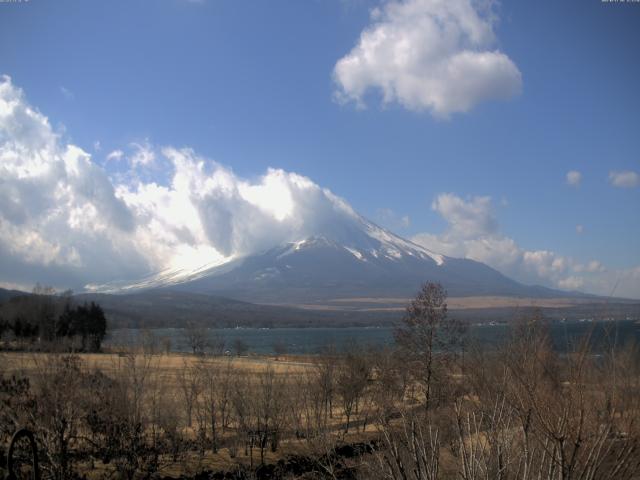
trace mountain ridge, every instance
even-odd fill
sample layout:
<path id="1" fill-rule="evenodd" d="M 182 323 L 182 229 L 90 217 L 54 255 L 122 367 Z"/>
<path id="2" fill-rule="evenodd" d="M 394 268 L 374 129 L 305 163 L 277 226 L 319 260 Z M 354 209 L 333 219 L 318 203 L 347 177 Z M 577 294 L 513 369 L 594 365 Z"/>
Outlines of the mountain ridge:
<path id="1" fill-rule="evenodd" d="M 101 305 L 108 319 L 110 329 L 127 328 L 142 329 L 165 328 L 179 328 L 189 324 L 218 328 L 252 327 L 256 328 L 309 327 L 331 328 L 365 326 L 391 326 L 401 319 L 410 298 L 380 299 L 355 299 L 359 302 L 336 302 L 332 304 L 304 306 L 300 305 L 269 305 L 250 303 L 219 296 L 176 291 L 168 289 L 151 289 L 140 292 L 123 294 L 85 293 L 73 295 L 72 300 L 78 304 L 94 301 Z M 538 302 L 534 299 L 482 297 L 478 298 L 450 297 L 448 302 L 451 315 L 461 321 L 476 323 L 501 321 L 507 322 L 538 309 L 549 320 L 576 320 L 587 318 L 640 318 L 640 301 L 615 299 L 611 304 L 603 298 L 553 299 Z M 12 316 L 11 301 L 16 297 L 33 295 L 26 292 L 4 290 L 0 287 L 0 319 L 10 320 Z"/>
<path id="2" fill-rule="evenodd" d="M 94 291 L 108 293 L 127 293 L 155 289 L 167 289 L 193 293 L 218 295 L 254 303 L 275 304 L 323 303 L 330 299 L 361 297 L 412 297 L 423 282 L 434 281 L 441 283 L 451 296 L 500 296 L 549 298 L 590 296 L 579 292 L 567 292 L 542 286 L 528 286 L 514 280 L 485 264 L 471 259 L 450 257 L 436 253 L 375 224 L 354 211 L 350 210 L 323 223 L 310 235 L 239 256 L 230 256 L 227 262 L 211 266 L 205 258 L 200 266 L 190 271 L 177 269 L 163 271 L 130 284 L 114 283 L 97 287 Z"/>

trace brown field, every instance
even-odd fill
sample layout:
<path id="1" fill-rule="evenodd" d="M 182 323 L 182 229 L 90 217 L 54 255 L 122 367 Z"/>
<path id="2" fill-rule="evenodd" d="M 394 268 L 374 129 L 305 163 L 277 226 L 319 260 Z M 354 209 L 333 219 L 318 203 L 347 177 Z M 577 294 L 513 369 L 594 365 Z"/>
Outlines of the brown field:
<path id="1" fill-rule="evenodd" d="M 288 375 L 296 375 L 312 369 L 314 365 L 309 358 L 302 356 L 282 356 L 278 358 L 272 356 L 216 357 L 203 357 L 187 354 L 172 353 L 168 354 L 151 355 L 151 367 L 154 373 L 161 372 L 165 378 L 175 377 L 185 366 L 190 367 L 203 361 L 212 366 L 221 366 L 231 361 L 234 369 L 242 373 L 253 374 L 265 372 L 271 367 L 277 374 Z M 49 353 L 25 352 L 1 352 L 0 359 L 5 373 L 19 372 L 29 375 L 35 373 L 40 365 L 48 359 L 53 354 Z M 124 359 L 127 355 L 123 353 L 80 353 L 76 354 L 82 361 L 86 368 L 93 369 L 98 369 L 106 373 L 112 373 L 120 368 Z M 137 358 L 137 362 L 143 362 L 145 357 L 141 355 Z"/>
<path id="2" fill-rule="evenodd" d="M 132 373 L 131 359 L 135 362 L 135 368 L 151 379 L 149 396 L 153 396 L 153 391 L 160 392 L 162 396 L 173 399 L 170 403 L 178 412 L 181 433 L 185 439 L 197 441 L 196 420 L 191 427 L 187 424 L 181 378 L 184 372 L 194 371 L 198 368 L 217 369 L 221 371 L 230 364 L 234 381 L 244 378 L 257 389 L 261 375 L 273 372 L 282 383 L 283 389 L 279 394 L 285 397 L 294 396 L 293 392 L 305 378 L 313 376 L 317 366 L 312 357 L 299 355 L 265 356 L 234 356 L 216 357 L 174 353 L 151 354 L 140 351 L 127 352 L 81 353 L 73 354 L 81 360 L 82 370 L 86 372 L 99 371 L 112 378 L 122 378 Z M 167 460 L 162 469 L 162 475 L 174 477 L 191 476 L 204 470 L 219 471 L 231 471 L 241 465 L 256 467 L 260 461 L 258 446 L 246 452 L 244 444 L 238 444 L 239 452 L 233 456 L 229 447 L 222 447 L 214 454 L 210 449 L 204 452 L 188 451 L 178 463 Z M 48 374 L 49 365 L 54 364 L 61 356 L 56 353 L 24 352 L 0 352 L 0 375 L 10 376 L 14 375 L 27 377 L 37 383 L 39 378 Z M 347 436 L 343 431 L 345 418 L 337 400 L 333 406 L 328 427 L 335 435 L 335 441 L 368 441 L 377 431 L 375 425 L 370 424 L 363 428 L 357 427 L 356 419 L 352 417 L 353 427 Z M 280 440 L 277 453 L 266 449 L 264 463 L 273 463 L 290 455 L 312 455 L 315 444 L 297 440 L 289 433 Z M 113 475 L 113 465 L 106 465 L 94 460 L 90 465 L 79 465 L 80 471 L 91 480 Z M 237 435 L 234 427 L 221 436 L 223 442 Z M 143 408 L 151 409 L 150 405 Z"/>
<path id="3" fill-rule="evenodd" d="M 256 474 L 261 465 L 294 465 L 300 457 L 325 473 L 311 476 L 296 474 L 270 478 L 353 479 L 352 470 L 357 470 L 359 479 L 384 480 L 399 478 L 405 465 L 435 472 L 429 479 L 499 478 L 497 469 L 510 468 L 513 478 L 557 479 L 562 471 L 572 470 L 577 478 L 638 480 L 640 468 L 640 352 L 634 345 L 595 356 L 587 344 L 569 355 L 556 355 L 542 324 L 535 319 L 521 323 L 507 346 L 499 351 L 471 350 L 464 355 L 432 353 L 422 358 L 401 351 L 354 349 L 341 355 L 295 356 L 204 356 L 153 353 L 148 350 L 75 355 L 79 362 L 65 354 L 25 352 L 0 352 L 0 379 L 11 388 L 11 376 L 28 378 L 32 389 L 25 394 L 0 389 L 0 406 L 7 405 L 19 416 L 40 436 L 44 451 L 86 453 L 75 457 L 73 471 L 89 479 L 110 478 L 126 468 L 140 479 L 147 470 L 161 476 L 191 478 L 204 471 L 231 472 L 240 466 Z M 342 446 L 354 450 L 356 443 L 371 449 L 351 456 L 337 453 Z M 477 465 L 483 473 L 482 477 L 463 475 L 468 465 Z M 525 460 L 532 475 L 520 477 L 515 475 Z M 62 472 L 62 466 L 49 457 L 50 467 Z M 111 429 L 94 429 L 96 418 Z M 6 428 L 0 446 L 9 444 Z M 584 477 L 583 472 L 598 472 L 597 476 Z M 500 468 L 503 457 L 509 462 Z"/>
<path id="4" fill-rule="evenodd" d="M 520 297 L 486 296 L 470 296 L 468 297 L 449 297 L 447 302 L 450 310 L 538 307 L 543 308 L 569 308 L 584 305 L 601 305 L 607 303 L 608 299 L 586 298 L 542 298 Z M 328 311 L 338 311 L 346 309 L 354 309 L 360 311 L 404 311 L 411 299 L 399 297 L 356 297 L 350 298 L 331 299 L 321 304 L 300 304 L 290 305 L 301 309 Z"/>

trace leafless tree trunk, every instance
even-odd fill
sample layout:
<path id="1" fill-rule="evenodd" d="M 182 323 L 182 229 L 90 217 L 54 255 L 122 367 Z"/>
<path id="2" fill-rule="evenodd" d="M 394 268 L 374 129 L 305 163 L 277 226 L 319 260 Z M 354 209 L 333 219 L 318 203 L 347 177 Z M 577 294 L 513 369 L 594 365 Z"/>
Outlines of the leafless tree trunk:
<path id="1" fill-rule="evenodd" d="M 445 381 L 443 377 L 443 371 L 451 357 L 455 355 L 455 346 L 461 342 L 463 330 L 462 324 L 458 322 L 447 318 L 448 311 L 446 302 L 447 294 L 440 284 L 429 282 L 423 285 L 420 291 L 407 308 L 402 324 L 395 332 L 395 339 L 408 364 L 412 367 L 417 381 L 422 385 L 423 389 L 425 411 L 429 410 L 432 405 L 435 387 Z"/>
<path id="2" fill-rule="evenodd" d="M 366 356 L 355 347 L 352 347 L 349 352 L 345 355 L 338 371 L 336 382 L 336 390 L 341 400 L 343 412 L 345 416 L 345 423 L 344 434 L 348 433 L 352 416 L 355 412 L 357 415 L 359 402 L 367 387 L 370 371 L 370 365 Z"/>
<path id="3" fill-rule="evenodd" d="M 177 380 L 184 405 L 187 421 L 187 425 L 190 429 L 192 425 L 193 408 L 199 393 L 199 381 L 197 368 L 192 365 L 190 365 L 188 360 L 184 358 L 182 368 L 180 368 L 177 374 Z"/>

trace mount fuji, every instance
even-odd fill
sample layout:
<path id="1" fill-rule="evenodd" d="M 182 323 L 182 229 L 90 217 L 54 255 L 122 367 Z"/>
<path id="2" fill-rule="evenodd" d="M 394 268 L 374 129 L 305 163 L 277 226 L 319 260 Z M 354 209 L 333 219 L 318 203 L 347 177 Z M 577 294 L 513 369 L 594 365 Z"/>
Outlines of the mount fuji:
<path id="1" fill-rule="evenodd" d="M 389 299 L 413 296 L 423 282 L 434 281 L 441 282 L 451 296 L 493 296 L 551 298 L 581 295 L 537 286 L 527 286 L 510 279 L 496 270 L 480 262 L 441 255 L 400 237 L 351 211 L 346 215 L 331 216 L 331 222 L 322 222 L 313 234 L 251 253 L 235 257 L 219 265 L 210 266 L 205 261 L 199 268 L 188 270 L 167 270 L 127 285 L 112 284 L 100 287 L 98 291 L 110 293 L 128 293 L 148 289 L 168 289 L 190 293 L 218 295 L 250 302 L 272 304 L 320 304 L 333 301 L 346 302 L 350 299 Z"/>

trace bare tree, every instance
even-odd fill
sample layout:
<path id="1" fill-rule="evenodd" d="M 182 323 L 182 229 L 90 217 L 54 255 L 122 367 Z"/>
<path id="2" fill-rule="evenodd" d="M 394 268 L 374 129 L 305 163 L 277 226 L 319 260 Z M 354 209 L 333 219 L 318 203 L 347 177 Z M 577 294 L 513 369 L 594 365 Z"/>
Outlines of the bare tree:
<path id="1" fill-rule="evenodd" d="M 209 331 L 208 338 L 208 346 L 210 351 L 212 355 L 217 356 L 221 356 L 224 354 L 226 342 L 225 338 L 219 333 L 214 331 L 214 332 Z"/>
<path id="2" fill-rule="evenodd" d="M 209 334 L 206 328 L 193 322 L 187 322 L 183 330 L 184 337 L 189 347 L 194 355 L 200 355 L 205 353 L 210 344 Z"/>
<path id="3" fill-rule="evenodd" d="M 196 364 L 197 376 L 200 394 L 196 403 L 199 422 L 202 431 L 201 436 L 202 441 L 209 445 L 215 454 L 218 450 L 219 440 L 225 429 L 228 421 L 230 382 L 230 374 L 232 370 L 231 357 L 222 364 L 202 357 Z"/>
<path id="4" fill-rule="evenodd" d="M 443 383 L 445 361 L 450 360 L 456 345 L 460 341 L 462 333 L 462 325 L 458 322 L 447 318 L 446 292 L 439 283 L 428 282 L 423 285 L 420 291 L 407 308 L 402 323 L 394 333 L 397 344 L 415 375 L 416 380 L 422 385 L 423 389 L 425 410 L 428 411 L 433 401 L 434 389 Z"/>
<path id="5" fill-rule="evenodd" d="M 193 409 L 200 390 L 199 373 L 197 366 L 191 365 L 187 359 L 183 359 L 183 364 L 177 374 L 177 382 L 186 412 L 186 422 L 189 429 L 192 425 L 193 413 Z"/>
<path id="6" fill-rule="evenodd" d="M 638 421 L 640 385 L 638 381 L 637 361 L 615 351 L 610 361 L 607 355 L 600 360 L 593 355 L 587 338 L 573 351 L 560 357 L 553 349 L 547 330 L 539 314 L 519 322 L 509 343 L 500 351 L 487 354 L 474 353 L 466 375 L 472 391 L 455 403 L 455 421 L 458 433 L 457 447 L 453 450 L 460 462 L 459 477 L 469 480 L 490 478 L 551 479 L 597 479 L 632 478 L 640 466 Z M 624 387 L 615 371 L 622 366 L 626 370 Z"/>
<path id="7" fill-rule="evenodd" d="M 383 348 L 371 353 L 370 357 L 372 362 L 372 374 L 375 380 L 372 386 L 372 399 L 377 409 L 377 416 L 384 422 L 394 415 L 403 404 L 405 400 L 406 393 L 412 380 L 405 363 L 402 360 L 395 349 Z"/>
<path id="8" fill-rule="evenodd" d="M 317 356 L 315 367 L 315 374 L 320 392 L 321 399 L 324 409 L 324 423 L 326 424 L 329 418 L 333 418 L 333 401 L 335 393 L 337 354 L 334 347 L 330 347 Z"/>
<path id="9" fill-rule="evenodd" d="M 92 447 L 94 457 L 113 465 L 121 478 L 133 479 L 138 475 L 148 478 L 152 474 L 161 470 L 177 460 L 181 450 L 181 437 L 178 431 L 177 412 L 174 396 L 169 393 L 163 376 L 159 374 L 157 359 L 147 353 L 143 355 L 131 354 L 114 363 L 112 370 L 114 378 L 108 377 L 98 370 L 92 375 L 91 380 L 85 388 L 85 400 L 87 407 L 85 430 L 89 436 L 89 442 Z"/>
<path id="10" fill-rule="evenodd" d="M 260 454 L 260 462 L 264 463 L 265 452 L 268 444 L 275 453 L 278 446 L 279 438 L 286 423 L 287 404 L 289 400 L 285 394 L 286 376 L 277 374 L 270 366 L 266 371 L 257 374 L 254 382 L 245 376 L 237 378 L 233 395 L 233 403 L 240 431 L 246 437 L 246 450 L 250 457 L 250 462 L 253 466 L 253 447 L 258 446 Z"/>
<path id="11" fill-rule="evenodd" d="M 79 400 L 82 383 L 82 364 L 78 356 L 67 356 L 49 355 L 45 357 L 34 357 L 37 367 L 37 391 L 34 407 L 31 411 L 33 416 L 32 424 L 37 427 L 37 435 L 45 447 L 42 452 L 45 456 L 47 468 L 54 479 L 65 479 L 73 476 L 73 448 L 80 430 L 83 416 L 82 404 Z"/>
<path id="12" fill-rule="evenodd" d="M 270 366 L 266 371 L 258 375 L 258 381 L 255 399 L 255 410 L 257 422 L 257 430 L 259 437 L 259 443 L 261 463 L 264 463 L 264 452 L 269 443 L 273 452 L 277 451 L 279 439 L 287 419 L 286 415 L 287 405 L 289 400 L 286 394 L 286 374 L 277 374 Z"/>
<path id="13" fill-rule="evenodd" d="M 145 397 L 149 382 L 152 380 L 153 372 L 157 370 L 157 359 L 150 352 L 144 352 L 141 354 L 134 352 L 130 352 L 123 357 L 123 361 L 119 358 L 117 363 L 114 367 L 120 380 L 125 386 L 131 407 L 129 410 L 132 417 L 132 424 L 142 424 L 145 419 Z"/>
<path id="14" fill-rule="evenodd" d="M 400 418 L 399 426 L 393 427 L 388 423 L 382 424 L 381 434 L 383 448 L 373 454 L 377 460 L 374 468 L 376 473 L 382 478 L 392 480 L 400 479 L 405 480 L 436 480 L 440 478 L 440 457 L 441 441 L 438 429 L 429 423 L 424 427 L 419 419 L 405 412 Z"/>
<path id="15" fill-rule="evenodd" d="M 239 338 L 236 338 L 233 343 L 234 349 L 237 355 L 240 356 L 246 355 L 248 351 L 249 347 L 247 343 L 243 340 Z"/>
<path id="16" fill-rule="evenodd" d="M 367 386 L 369 378 L 370 368 L 369 362 L 365 355 L 357 347 L 352 346 L 344 357 L 338 371 L 336 382 L 336 390 L 341 400 L 343 412 L 345 417 L 345 423 L 344 434 L 348 433 L 352 414 L 357 413 L 360 400 Z"/>

